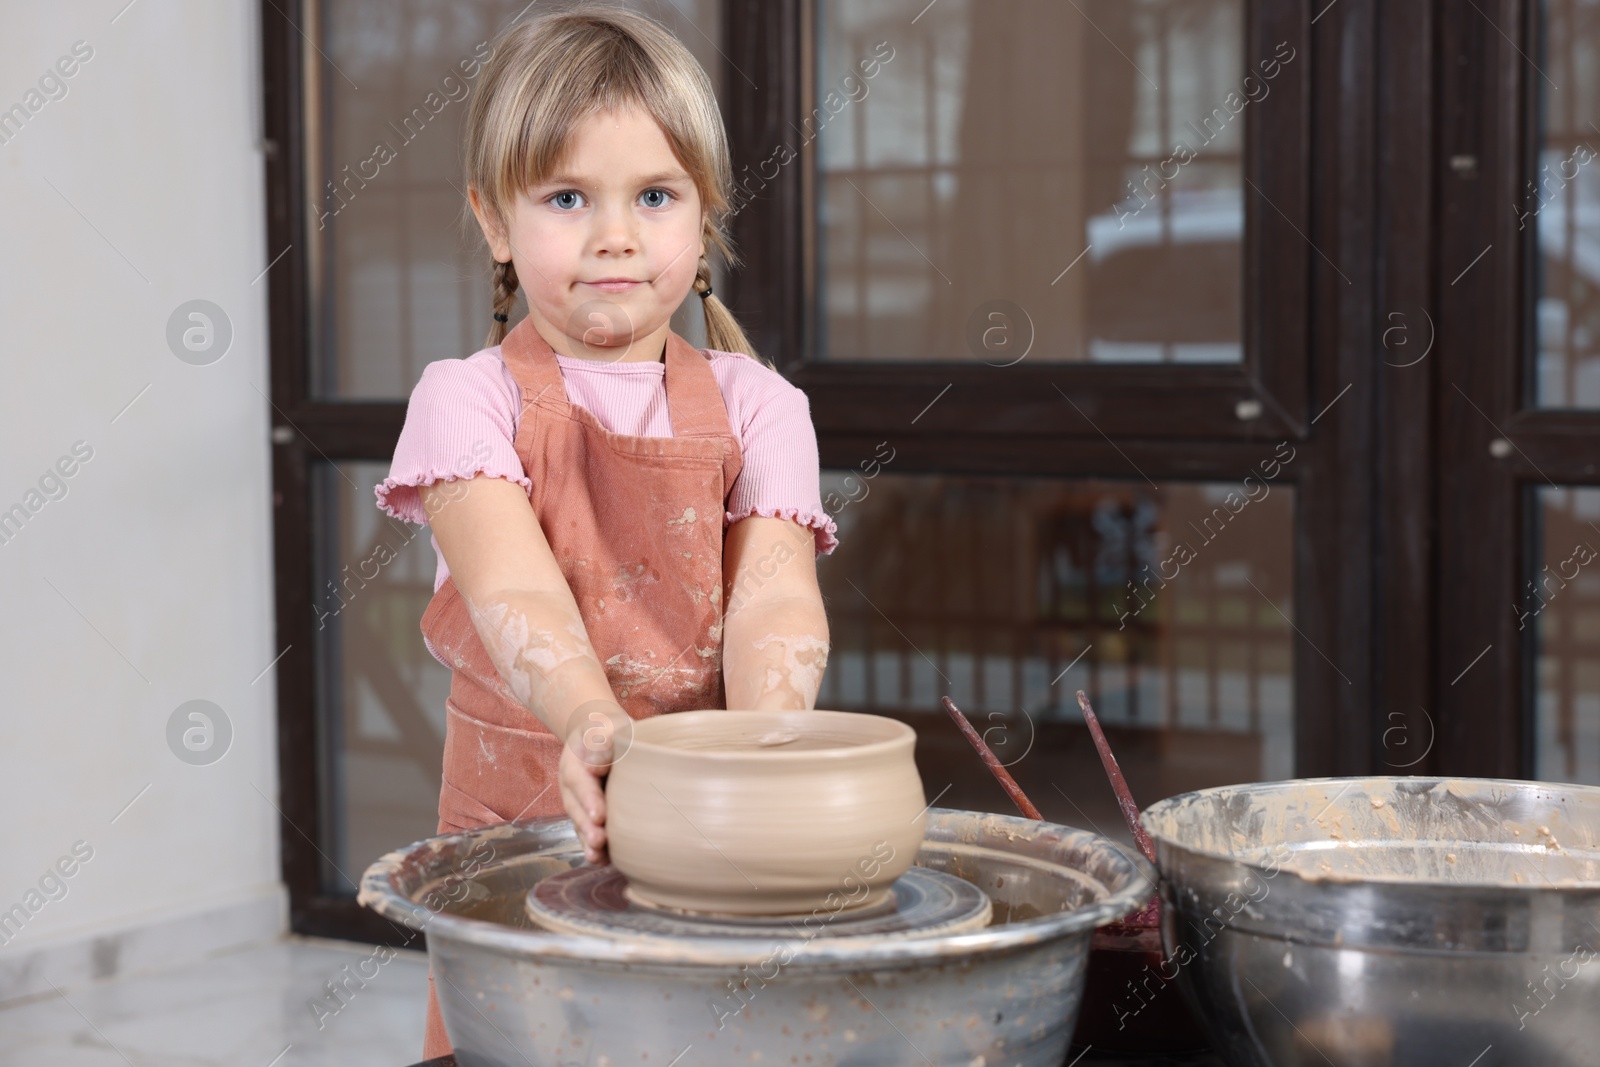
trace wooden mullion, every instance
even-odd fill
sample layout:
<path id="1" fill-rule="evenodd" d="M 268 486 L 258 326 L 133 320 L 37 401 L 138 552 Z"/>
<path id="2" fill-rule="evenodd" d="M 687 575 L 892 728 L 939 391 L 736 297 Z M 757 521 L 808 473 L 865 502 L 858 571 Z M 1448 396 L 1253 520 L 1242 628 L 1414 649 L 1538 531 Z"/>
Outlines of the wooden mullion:
<path id="1" fill-rule="evenodd" d="M 1375 571 L 1378 622 L 1374 656 L 1379 714 L 1371 740 L 1376 771 L 1425 775 L 1438 767 L 1433 722 L 1438 709 L 1436 628 L 1439 584 L 1435 513 L 1438 469 L 1433 398 L 1439 383 L 1433 324 L 1440 319 L 1433 282 L 1436 270 L 1435 175 L 1441 163 L 1434 139 L 1434 10 L 1432 4 L 1381 4 L 1378 13 L 1378 77 L 1384 106 L 1377 123 L 1377 315 L 1379 367 L 1376 386 L 1376 427 L 1382 459 L 1374 473 L 1376 500 Z"/>
<path id="2" fill-rule="evenodd" d="M 305 211 L 301 40 L 295 28 L 302 16 L 299 0 L 263 0 L 260 11 L 262 54 L 268 250 L 271 255 L 287 249 L 266 276 L 269 289 L 270 380 L 273 436 L 273 506 L 276 630 L 276 661 L 280 829 L 282 873 L 290 895 L 291 928 L 300 931 L 308 909 L 322 892 L 321 861 L 316 843 L 321 814 L 316 741 L 315 694 L 310 572 L 312 559 L 309 463 L 305 442 L 291 426 L 286 413 L 298 408 L 304 395 L 308 319 L 306 250 L 300 234 Z"/>
<path id="3" fill-rule="evenodd" d="M 405 402 L 362 403 L 312 402 L 286 415 L 304 438 L 306 450 L 314 457 L 332 460 L 357 459 L 388 460 L 393 454 L 405 418 L 406 406 Z"/>
<path id="4" fill-rule="evenodd" d="M 850 433 L 863 426 L 882 425 L 899 435 L 943 436 L 954 433 L 1005 436 L 1099 436 L 1242 441 L 1303 439 L 1301 430 L 1264 404 L 1260 417 L 1242 421 L 1236 412 L 1241 401 L 1258 399 L 1259 393 L 1237 368 L 1170 367 L 1153 376 L 1127 368 L 1063 365 L 1017 368 L 839 366 L 812 366 L 794 376 L 809 398 L 813 421 L 820 436 Z"/>
<path id="5" fill-rule="evenodd" d="M 1306 176 L 1311 218 L 1304 235 L 1282 235 L 1317 250 L 1307 259 L 1310 389 L 1315 397 L 1296 498 L 1292 634 L 1296 720 L 1296 774 L 1368 774 L 1374 769 L 1370 741 L 1380 709 L 1374 695 L 1374 503 L 1370 472 L 1380 463 L 1373 417 L 1377 332 L 1373 303 L 1376 242 L 1373 219 L 1374 127 L 1378 111 L 1374 94 L 1376 0 L 1345 0 L 1323 11 L 1314 29 L 1307 24 L 1306 89 L 1312 104 Z"/>
<path id="6" fill-rule="evenodd" d="M 1526 348 L 1519 293 L 1524 266 L 1514 210 L 1523 170 L 1524 98 L 1528 74 L 1522 54 L 1502 36 L 1503 27 L 1520 34 L 1524 9 L 1519 0 L 1499 0 L 1481 7 L 1441 5 L 1437 92 L 1440 157 L 1464 161 L 1460 167 L 1440 167 L 1437 288 L 1439 301 L 1437 418 L 1441 473 L 1438 540 L 1440 605 L 1438 629 L 1439 768 L 1446 773 L 1517 777 L 1528 771 L 1525 727 L 1533 712 L 1523 703 L 1524 647 L 1515 630 L 1513 610 L 1522 563 L 1524 482 L 1513 461 L 1492 457 L 1490 447 L 1521 405 L 1521 362 Z"/>
<path id="7" fill-rule="evenodd" d="M 1529 438 L 1545 437 L 1548 444 L 1570 446 L 1600 439 L 1600 409 L 1545 409 L 1528 407 L 1510 412 L 1499 423 L 1500 429 L 1520 447 Z M 1530 344 L 1528 351 L 1534 351 Z"/>
<path id="8" fill-rule="evenodd" d="M 805 298 L 802 165 L 808 151 L 796 149 L 802 156 L 776 168 L 776 175 L 767 180 L 761 167 L 781 145 L 793 145 L 797 137 L 788 123 L 800 113 L 802 0 L 724 0 L 723 16 L 725 69 L 723 103 L 736 184 L 759 192 L 738 208 L 730 227 L 742 267 L 729 272 L 727 301 L 757 350 L 787 373 L 796 367 L 802 355 L 803 307 Z"/>
<path id="9" fill-rule="evenodd" d="M 1518 482 L 1547 486 L 1600 485 L 1600 441 L 1593 437 L 1562 437 L 1519 434 L 1512 437 L 1511 453 L 1492 465 L 1499 475 Z"/>
<path id="10" fill-rule="evenodd" d="M 1310 286 L 1314 270 L 1327 266 L 1311 242 L 1313 199 L 1312 177 L 1313 127 L 1313 28 L 1307 5 L 1244 0 L 1245 66 L 1255 73 L 1260 62 L 1273 57 L 1280 41 L 1295 49 L 1295 58 L 1283 67 L 1269 95 L 1245 110 L 1246 155 L 1241 165 L 1244 212 L 1242 309 L 1246 375 L 1270 417 L 1282 418 L 1295 436 L 1303 435 L 1320 404 L 1313 404 L 1309 322 L 1313 296 Z"/>
<path id="11" fill-rule="evenodd" d="M 1007 438 L 957 435 L 903 438 L 892 431 L 827 436 L 818 442 L 824 469 L 853 469 L 886 437 L 897 451 L 887 470 L 894 473 L 939 473 L 1037 476 L 1135 482 L 1204 481 L 1241 484 L 1248 474 L 1260 478 L 1259 467 L 1273 458 L 1278 441 L 1232 442 L 1196 441 L 1174 442 L 1126 438 L 1111 442 L 1097 435 L 1068 439 L 1020 436 Z M 1297 483 L 1309 472 L 1316 449 L 1295 446 L 1295 459 L 1282 467 L 1274 486 Z"/>

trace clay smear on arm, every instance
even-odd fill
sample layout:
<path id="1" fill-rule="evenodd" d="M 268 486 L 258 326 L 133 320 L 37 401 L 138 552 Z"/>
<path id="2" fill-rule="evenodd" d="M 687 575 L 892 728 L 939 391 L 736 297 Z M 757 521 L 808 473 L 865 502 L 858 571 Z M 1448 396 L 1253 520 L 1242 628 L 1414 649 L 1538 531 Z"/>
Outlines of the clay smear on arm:
<path id="1" fill-rule="evenodd" d="M 723 628 L 723 665 L 727 708 L 738 710 L 813 709 L 830 651 L 828 625 L 815 573 L 814 539 L 811 530 L 786 520 L 754 516 L 733 525 L 724 552 L 727 609 Z"/>
<path id="2" fill-rule="evenodd" d="M 557 736 L 563 736 L 572 710 L 593 699 L 612 700 L 612 693 L 570 592 L 556 594 L 509 590 L 496 593 L 471 608 L 474 626 L 512 698 L 538 716 Z"/>
<path id="3" fill-rule="evenodd" d="M 814 709 L 829 650 L 828 642 L 811 632 L 785 634 L 770 633 L 752 642 L 754 666 L 750 673 L 759 673 L 759 684 L 749 703 L 729 701 L 733 706 L 755 710 L 774 709 Z"/>
<path id="4" fill-rule="evenodd" d="M 466 481 L 433 484 L 422 489 L 423 504 L 456 586 L 470 610 L 473 626 L 500 677 L 479 680 L 527 708 L 558 736 L 564 738 L 573 710 L 591 701 L 616 702 L 604 669 L 598 661 L 570 588 L 521 487 L 502 479 L 482 476 Z"/>

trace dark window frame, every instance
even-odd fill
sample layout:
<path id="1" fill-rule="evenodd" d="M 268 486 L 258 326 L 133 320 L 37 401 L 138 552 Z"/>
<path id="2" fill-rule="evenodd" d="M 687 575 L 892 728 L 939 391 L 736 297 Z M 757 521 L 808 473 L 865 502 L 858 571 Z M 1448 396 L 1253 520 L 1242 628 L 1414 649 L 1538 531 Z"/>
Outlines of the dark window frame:
<path id="1" fill-rule="evenodd" d="M 1475 159 L 1476 167 L 1439 171 L 1439 261 L 1434 283 L 1439 294 L 1439 405 L 1441 461 L 1456 468 L 1439 486 L 1441 580 L 1458 586 L 1440 626 L 1441 657 L 1436 689 L 1440 694 L 1443 758 L 1461 773 L 1528 778 L 1536 771 L 1535 630 L 1518 631 L 1514 606 L 1541 550 L 1536 494 L 1542 486 L 1600 486 L 1600 411 L 1535 407 L 1533 372 L 1538 352 L 1535 315 L 1538 260 L 1537 227 L 1519 230 L 1516 209 L 1528 181 L 1536 175 L 1541 144 L 1540 73 L 1533 65 L 1543 53 L 1537 0 L 1496 0 L 1480 10 L 1440 8 L 1441 159 Z M 1453 678 L 1482 652 L 1471 670 L 1472 685 L 1456 684 Z M 1511 443 L 1508 455 L 1496 456 L 1489 450 L 1497 438 Z M 1493 249 L 1471 270 L 1461 271 L 1489 245 Z"/>
<path id="2" fill-rule="evenodd" d="M 808 359 L 810 305 L 814 297 L 815 227 L 815 152 L 803 151 L 734 217 L 734 236 L 747 267 L 729 279 L 730 299 L 757 348 L 808 394 L 819 434 L 847 433 L 861 424 L 906 409 L 907 419 L 948 383 L 962 398 L 959 419 L 934 407 L 917 433 L 1054 437 L 1066 440 L 1098 435 L 1052 388 L 1067 381 L 1069 394 L 1105 434 L 1120 439 L 1253 441 L 1305 437 L 1313 414 L 1306 325 L 1315 252 L 1300 234 L 1310 231 L 1310 175 L 1302 159 L 1310 124 L 1309 15 L 1297 5 L 1247 2 L 1245 57 L 1270 57 L 1277 41 L 1290 41 L 1299 61 L 1286 65 L 1274 87 L 1277 106 L 1245 109 L 1244 176 L 1256 187 L 1245 191 L 1243 361 L 1235 365 L 1120 366 L 1115 364 L 1045 363 L 1042 354 L 1015 367 L 995 368 L 979 364 L 819 361 Z M 724 103 L 737 173 L 791 142 L 802 118 L 815 47 L 816 0 L 731 1 L 726 8 L 728 52 L 768 72 L 761 89 L 729 94 Z M 1235 413 L 1238 402 L 1259 401 L 1261 417 L 1242 421 Z"/>
<path id="3" fill-rule="evenodd" d="M 1380 346 L 1372 307 L 1378 236 L 1370 218 L 1376 157 L 1376 8 L 1356 2 L 1321 19 L 1305 5 L 1246 0 L 1246 56 L 1271 54 L 1273 43 L 1287 39 L 1300 55 L 1274 88 L 1296 106 L 1276 109 L 1272 129 L 1247 111 L 1245 173 L 1260 190 L 1246 198 L 1245 357 L 1239 366 L 1125 366 L 1062 362 L 1011 367 L 815 362 L 805 359 L 811 209 L 804 192 L 815 183 L 799 166 L 784 167 L 735 218 L 733 234 L 747 267 L 729 279 L 730 299 L 757 348 L 809 394 L 824 467 L 851 468 L 890 432 L 901 471 L 1237 481 L 1281 439 L 1302 451 L 1290 478 L 1301 492 L 1296 521 L 1296 611 L 1303 614 L 1295 684 L 1298 774 L 1359 773 L 1377 768 L 1385 725 L 1371 698 L 1374 664 L 1384 642 L 1375 632 L 1376 566 L 1368 551 L 1350 563 L 1338 558 L 1346 545 L 1382 539 L 1367 479 L 1378 445 L 1372 420 L 1379 382 L 1370 354 Z M 766 158 L 806 112 L 800 94 L 815 0 L 729 0 L 725 12 L 727 53 L 769 72 L 765 87 L 724 100 L 736 167 Z M 1426 640 L 1403 622 L 1394 629 L 1405 653 L 1391 661 L 1391 675 L 1419 674 L 1427 660 Z M 936 413 L 910 422 L 949 383 L 961 391 L 960 417 Z M 1247 398 L 1262 402 L 1262 418 L 1242 422 L 1234 406 Z M 1057 386 L 1094 421 L 1091 426 L 1059 398 Z M 1317 249 L 1341 252 L 1335 269 Z"/>
<path id="4" fill-rule="evenodd" d="M 404 419 L 405 404 L 336 402 L 314 399 L 309 388 L 311 340 L 310 273 L 305 236 L 309 208 L 305 194 L 306 155 L 303 36 L 306 14 L 300 0 L 262 0 L 261 15 L 268 245 L 284 251 L 278 267 L 267 275 L 273 456 L 274 552 L 278 644 L 287 649 L 277 665 L 279 792 L 282 874 L 290 896 L 290 927 L 295 933 L 395 944 L 409 943 L 408 934 L 348 898 L 326 894 L 323 882 L 323 830 L 327 806 L 324 747 L 316 716 L 318 701 L 313 602 L 314 560 L 312 517 L 313 469 L 317 463 L 390 457 Z"/>
<path id="5" fill-rule="evenodd" d="M 1274 97 L 1297 104 L 1275 130 L 1247 117 L 1247 172 L 1261 191 L 1247 198 L 1244 362 L 1221 367 L 1054 364 L 1005 368 L 803 362 L 809 228 L 803 170 L 794 166 L 736 218 L 734 232 L 747 266 L 728 280 L 729 301 L 755 340 L 811 397 L 825 467 L 851 468 L 891 431 L 904 471 L 1236 481 L 1286 439 L 1299 453 L 1284 475 L 1295 483 L 1296 767 L 1302 775 L 1380 771 L 1387 705 L 1436 693 L 1444 659 L 1434 649 L 1435 577 L 1416 581 L 1394 561 L 1426 558 L 1432 527 L 1432 384 L 1385 373 L 1378 360 L 1384 303 L 1438 269 L 1433 257 L 1433 7 L 1347 0 L 1314 14 L 1309 4 L 1248 0 L 1246 55 L 1265 55 L 1287 38 L 1300 54 L 1275 87 Z M 278 664 L 283 869 L 295 932 L 398 942 L 401 932 L 348 899 L 324 894 L 319 831 L 325 811 L 316 713 L 310 470 L 319 462 L 389 458 L 404 419 L 404 403 L 319 401 L 308 391 L 310 309 L 305 241 L 304 5 L 298 0 L 263 0 L 261 7 L 269 248 L 287 252 L 269 278 L 277 634 L 288 651 Z M 812 0 L 725 0 L 723 52 L 738 66 L 764 71 L 764 91 L 728 95 L 725 105 L 736 169 L 764 158 L 788 122 L 804 113 Z M 1413 772 L 1479 765 L 1497 742 L 1447 741 Z M 962 390 L 964 418 L 912 417 L 947 384 Z M 1234 406 L 1246 398 L 1262 401 L 1262 417 L 1241 422 Z M 1054 393 L 1056 384 L 1096 421 L 1089 427 Z M 1403 106 L 1379 109 L 1380 88 Z M 1406 175 L 1430 180 L 1391 186 Z"/>

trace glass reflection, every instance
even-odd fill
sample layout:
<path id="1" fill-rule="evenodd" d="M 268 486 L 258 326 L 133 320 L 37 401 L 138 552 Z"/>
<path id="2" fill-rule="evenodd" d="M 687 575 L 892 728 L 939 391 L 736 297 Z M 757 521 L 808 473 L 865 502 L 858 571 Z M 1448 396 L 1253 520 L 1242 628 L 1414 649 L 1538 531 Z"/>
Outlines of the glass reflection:
<path id="1" fill-rule="evenodd" d="M 325 885 L 330 892 L 352 894 L 363 869 L 385 852 L 435 833 L 450 673 L 426 651 L 418 623 L 434 589 L 435 558 L 428 529 L 393 519 L 374 507 L 371 487 L 388 475 L 387 462 L 347 462 L 313 467 L 313 528 L 320 532 L 314 552 L 315 579 L 311 598 L 317 659 L 319 751 L 323 753 Z"/>
<path id="2" fill-rule="evenodd" d="M 1020 308 L 1035 359 L 1134 362 L 1235 362 L 1241 359 L 1242 150 L 1247 108 L 1263 106 L 1295 50 L 1245 59 L 1241 0 L 986 0 L 949 0 L 927 7 L 908 25 L 903 4 L 881 0 L 823 0 L 818 6 L 817 108 L 797 132 L 796 149 L 815 144 L 818 172 L 818 357 L 855 360 L 993 360 L 980 345 L 986 304 L 1003 299 Z"/>
<path id="3" fill-rule="evenodd" d="M 1100 481 L 912 475 L 827 471 L 823 494 L 839 525 L 840 549 L 818 563 L 832 631 L 832 651 L 818 706 L 894 715 L 915 724 L 928 796 L 951 784 L 940 805 L 1009 812 L 1009 805 L 939 709 L 947 693 L 978 727 L 1041 809 L 1077 826 L 1092 818 L 1105 833 L 1123 833 L 1072 694 L 1086 689 L 1108 731 L 1135 794 L 1149 800 L 1204 786 L 1293 776 L 1292 488 L 1268 482 L 1247 499 L 1237 484 L 1168 483 L 1157 488 Z"/>
<path id="4" fill-rule="evenodd" d="M 1537 242 L 1535 291 L 1537 355 L 1533 386 L 1536 404 L 1544 408 L 1600 408 L 1600 163 L 1596 163 L 1600 134 L 1594 122 L 1600 95 L 1600 4 L 1593 0 L 1545 0 L 1539 5 L 1541 54 L 1538 66 L 1545 76 L 1535 75 L 1530 83 L 1541 96 L 1541 130 L 1537 156 L 1513 206 L 1519 230 Z"/>
<path id="5" fill-rule="evenodd" d="M 1522 633 L 1532 635 L 1537 649 L 1535 664 L 1536 775 L 1539 779 L 1600 785 L 1600 488 L 1545 488 L 1536 491 L 1536 555 L 1513 607 Z"/>

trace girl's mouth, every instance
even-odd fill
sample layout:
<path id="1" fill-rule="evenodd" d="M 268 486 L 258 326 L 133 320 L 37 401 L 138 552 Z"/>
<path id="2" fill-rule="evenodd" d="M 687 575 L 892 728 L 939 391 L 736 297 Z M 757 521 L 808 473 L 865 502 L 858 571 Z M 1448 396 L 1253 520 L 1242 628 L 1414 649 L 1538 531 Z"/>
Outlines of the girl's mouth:
<path id="1" fill-rule="evenodd" d="M 579 283 L 608 292 L 617 293 L 629 291 L 638 286 L 646 284 L 640 280 L 617 278 L 610 278 L 589 282 L 583 282 Z"/>

